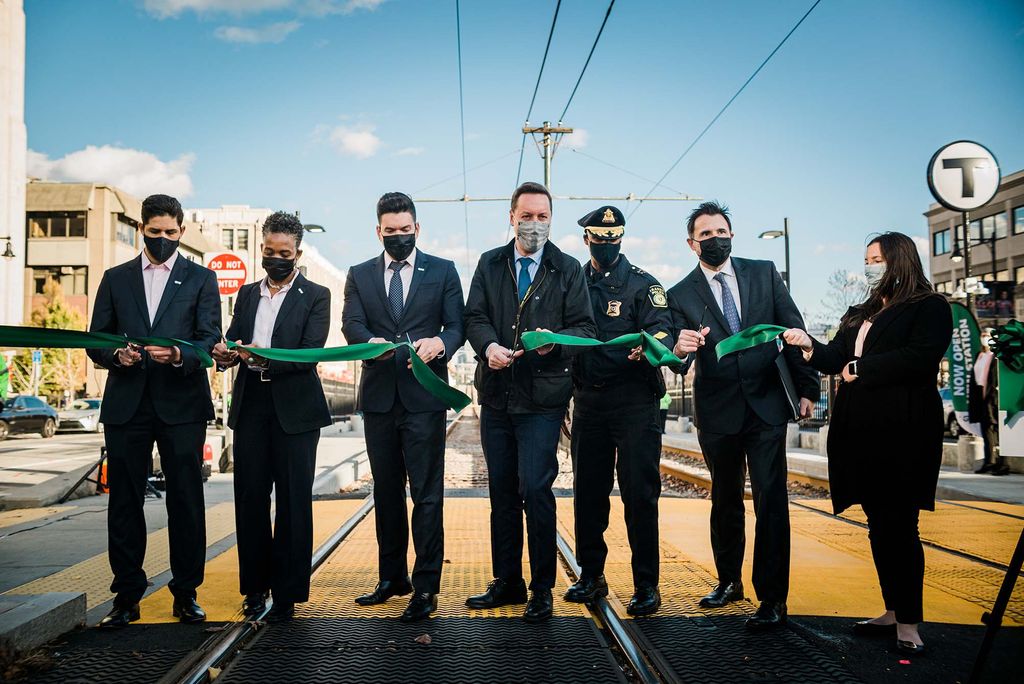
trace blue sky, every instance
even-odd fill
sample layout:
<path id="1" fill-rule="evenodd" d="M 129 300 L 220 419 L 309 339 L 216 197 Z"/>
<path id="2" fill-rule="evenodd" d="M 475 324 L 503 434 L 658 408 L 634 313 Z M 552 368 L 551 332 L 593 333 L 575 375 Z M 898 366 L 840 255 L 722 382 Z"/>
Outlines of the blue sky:
<path id="1" fill-rule="evenodd" d="M 462 190 L 454 0 L 27 0 L 26 116 L 32 168 L 54 178 L 113 181 L 139 193 L 172 190 L 191 207 L 243 204 L 301 211 L 305 221 L 323 223 L 329 232 L 309 239 L 342 268 L 380 251 L 373 233 L 375 199 L 385 191 L 402 190 L 420 197 L 459 197 Z M 828 274 L 838 268 L 859 270 L 866 235 L 888 228 L 925 238 L 926 162 L 943 143 L 962 138 L 980 141 L 996 153 L 1005 176 L 1024 167 L 1024 5 L 1018 2 L 824 0 L 664 183 L 680 193 L 722 200 L 732 207 L 737 255 L 782 261 L 782 241 L 758 241 L 757 234 L 791 218 L 794 296 L 804 311 L 817 311 Z M 652 180 L 661 175 L 812 4 L 812 0 L 701 2 L 618 0 L 565 123 L 584 132 L 558 149 L 551 183 L 556 194 L 645 195 L 653 184 L 595 161 L 595 157 Z M 523 125 L 555 5 L 554 0 L 463 0 L 461 10 L 467 166 L 498 160 L 467 175 L 469 196 L 508 196 L 514 185 Z M 564 0 L 531 120 L 558 119 L 607 8 L 606 0 Z M 629 220 L 624 253 L 671 285 L 697 264 L 684 242 L 687 202 L 646 203 Z M 470 204 L 468 246 L 462 204 L 420 204 L 421 246 L 456 260 L 467 279 L 466 261 L 504 240 L 508 208 L 502 203 Z M 560 201 L 555 204 L 553 235 L 558 244 L 584 256 L 576 220 L 599 202 Z M 541 180 L 542 163 L 528 140 L 522 180 Z"/>

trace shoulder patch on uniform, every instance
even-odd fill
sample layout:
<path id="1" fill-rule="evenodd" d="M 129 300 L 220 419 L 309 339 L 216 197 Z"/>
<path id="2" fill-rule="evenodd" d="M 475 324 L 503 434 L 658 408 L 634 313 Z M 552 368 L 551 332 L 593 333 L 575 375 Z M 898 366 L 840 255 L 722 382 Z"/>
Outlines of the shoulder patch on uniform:
<path id="1" fill-rule="evenodd" d="M 659 308 L 667 308 L 668 302 L 664 288 L 660 285 L 653 285 L 649 287 L 648 296 L 653 306 Z"/>

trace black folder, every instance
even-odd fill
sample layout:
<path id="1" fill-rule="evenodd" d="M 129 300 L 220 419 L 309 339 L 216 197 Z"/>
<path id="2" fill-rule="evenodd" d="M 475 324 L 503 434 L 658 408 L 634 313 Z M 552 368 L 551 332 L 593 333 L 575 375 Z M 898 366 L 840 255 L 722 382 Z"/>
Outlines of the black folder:
<path id="1" fill-rule="evenodd" d="M 776 358 L 775 362 L 783 389 L 792 414 L 793 420 L 796 421 L 800 420 L 800 414 L 799 410 L 800 398 L 797 392 L 793 378 L 784 354 L 780 352 Z"/>

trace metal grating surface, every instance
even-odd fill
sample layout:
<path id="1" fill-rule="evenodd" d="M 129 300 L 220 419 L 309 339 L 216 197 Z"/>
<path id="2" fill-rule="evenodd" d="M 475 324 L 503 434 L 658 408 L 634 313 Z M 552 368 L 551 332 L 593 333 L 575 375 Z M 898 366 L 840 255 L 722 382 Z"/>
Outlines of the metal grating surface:
<path id="1" fill-rule="evenodd" d="M 72 653 L 55 656 L 56 667 L 27 680 L 35 684 L 146 684 L 159 681 L 165 673 L 186 655 L 187 651 L 149 650 L 145 652 L 116 650 L 78 650 Z"/>

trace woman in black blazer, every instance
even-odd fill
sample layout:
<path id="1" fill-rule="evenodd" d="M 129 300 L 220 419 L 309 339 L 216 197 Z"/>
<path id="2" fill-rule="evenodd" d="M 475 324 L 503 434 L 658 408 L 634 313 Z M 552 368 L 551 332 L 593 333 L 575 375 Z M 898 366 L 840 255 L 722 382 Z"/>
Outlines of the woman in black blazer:
<path id="1" fill-rule="evenodd" d="M 243 610 L 248 617 L 264 613 L 268 591 L 273 594 L 273 605 L 266 619 L 272 622 L 288 621 L 294 614 L 294 603 L 308 601 L 313 537 L 312 526 L 312 490 L 320 428 L 333 422 L 314 363 L 270 361 L 243 351 L 228 350 L 224 343 L 218 343 L 212 353 L 221 371 L 244 360 L 236 376 L 228 423 L 235 431 L 234 454 L 235 513 Z M 330 290 L 308 280 L 296 269 L 304 227 L 294 215 L 278 212 L 267 218 L 263 226 L 262 265 L 268 276 L 259 282 L 249 284 L 240 289 L 226 338 L 252 346 L 295 349 L 324 347 L 330 328 Z M 272 528 L 270 514 L 272 487 L 276 493 L 275 521 Z"/>
<path id="2" fill-rule="evenodd" d="M 835 514 L 859 502 L 868 518 L 870 542 L 886 610 L 882 616 L 854 624 L 855 633 L 896 634 L 898 650 L 916 655 L 924 648 L 917 628 L 922 619 L 924 557 L 918 531 L 919 510 L 933 510 L 944 433 L 942 404 L 937 389 L 938 366 L 952 338 L 951 310 L 944 296 L 934 293 L 923 271 L 914 242 L 906 235 L 890 231 L 875 238 L 866 246 L 865 271 L 870 288 L 867 301 L 847 311 L 833 340 L 826 345 L 810 337 L 804 330 L 792 329 L 782 334 L 785 342 L 803 349 L 805 361 L 824 374 L 841 374 L 843 380 L 835 399 L 828 434 L 829 481 Z"/>

